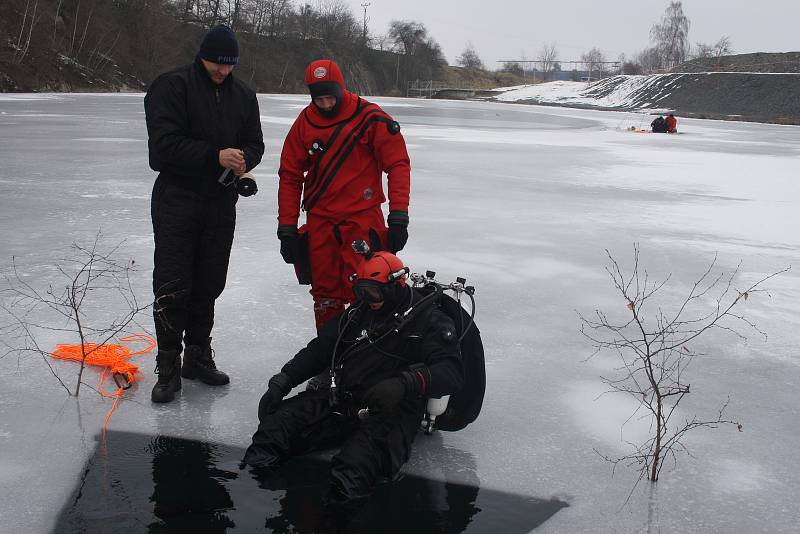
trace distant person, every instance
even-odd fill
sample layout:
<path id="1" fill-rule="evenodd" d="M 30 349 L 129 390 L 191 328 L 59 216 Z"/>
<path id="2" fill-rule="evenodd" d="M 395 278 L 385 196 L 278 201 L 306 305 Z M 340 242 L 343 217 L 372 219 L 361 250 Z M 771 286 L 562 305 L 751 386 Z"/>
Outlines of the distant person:
<path id="1" fill-rule="evenodd" d="M 668 131 L 667 126 L 667 122 L 663 116 L 659 116 L 651 122 L 651 131 L 654 133 L 665 133 Z"/>
<path id="2" fill-rule="evenodd" d="M 280 161 L 278 200 L 278 234 L 281 255 L 286 263 L 294 264 L 300 283 L 310 283 L 317 328 L 341 312 L 353 299 L 349 274 L 355 271 L 360 260 L 350 246 L 354 240 L 366 240 L 374 251 L 387 250 L 394 253 L 403 249 L 408 238 L 410 179 L 410 161 L 399 124 L 379 107 L 346 90 L 339 66 L 331 60 L 316 60 L 307 66 L 305 78 L 312 100 L 298 116 L 285 139 Z M 389 213 L 385 223 L 381 206 L 386 200 L 382 184 L 383 172 L 388 174 Z M 306 224 L 298 230 L 300 210 L 306 211 Z"/>
<path id="3" fill-rule="evenodd" d="M 223 385 L 229 383 L 229 376 L 217 369 L 210 344 L 215 302 L 225 286 L 236 217 L 237 189 L 226 176 L 240 176 L 260 163 L 264 150 L 259 108 L 255 93 L 231 74 L 240 57 L 238 43 L 232 30 L 220 24 L 205 34 L 194 62 L 161 75 L 151 85 L 144 100 L 148 137 L 150 167 L 159 173 L 152 192 L 151 211 L 155 242 L 153 279 L 154 317 L 158 348 L 156 371 L 159 378 L 152 391 L 152 402 L 170 402 L 181 387 L 181 377 L 200 380 L 210 385 Z M 185 345 L 181 363 L 182 341 Z"/>
<path id="4" fill-rule="evenodd" d="M 427 398 L 455 394 L 465 383 L 464 367 L 454 322 L 435 302 L 435 294 L 428 297 L 406 284 L 407 269 L 399 258 L 388 252 L 382 251 L 360 259 L 352 289 L 357 300 L 347 310 L 323 325 L 316 336 L 271 378 L 258 407 L 259 425 L 243 458 L 243 464 L 268 470 L 285 462 L 293 456 L 334 447 L 342 447 L 332 458 L 330 473 L 331 485 L 325 501 L 326 507 L 345 524 L 370 495 L 381 478 L 393 478 L 409 458 L 412 444 L 424 414 Z M 292 389 L 330 366 L 334 370 L 329 374 L 330 389 L 307 390 L 284 400 Z"/>
<path id="5" fill-rule="evenodd" d="M 665 120 L 667 131 L 667 133 L 677 133 L 677 118 L 671 112 Z"/>

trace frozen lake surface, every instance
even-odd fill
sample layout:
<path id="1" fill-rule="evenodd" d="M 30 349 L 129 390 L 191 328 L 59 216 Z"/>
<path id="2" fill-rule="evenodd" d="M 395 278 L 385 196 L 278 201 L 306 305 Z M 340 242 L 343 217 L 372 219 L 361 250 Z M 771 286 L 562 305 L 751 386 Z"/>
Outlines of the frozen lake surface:
<path id="1" fill-rule="evenodd" d="M 435 270 L 442 281 L 464 276 L 477 290 L 477 318 L 487 354 L 487 393 L 481 418 L 461 432 L 418 437 L 415 452 L 404 471 L 415 480 L 440 481 L 484 491 L 470 502 L 479 508 L 499 502 L 486 495 L 509 495 L 528 503 L 560 503 L 538 525 L 536 532 L 641 532 L 790 533 L 800 521 L 800 463 L 795 452 L 800 435 L 797 401 L 800 384 L 800 178 L 800 127 L 681 119 L 681 135 L 636 134 L 625 130 L 651 120 L 640 115 L 494 103 L 374 98 L 402 124 L 412 160 L 411 240 L 401 256 L 415 271 Z M 40 357 L 0 357 L 0 532 L 53 532 L 82 482 L 99 499 L 121 481 L 96 458 L 118 459 L 127 449 L 120 440 L 164 436 L 209 443 L 231 452 L 246 447 L 257 424 L 256 406 L 270 376 L 314 334 L 311 298 L 278 254 L 276 215 L 277 166 L 283 138 L 307 96 L 260 95 L 266 153 L 255 173 L 260 193 L 239 201 L 238 224 L 227 288 L 218 303 L 214 342 L 219 366 L 231 375 L 231 386 L 216 390 L 187 380 L 177 402 L 154 408 L 148 398 L 155 379 L 153 355 L 135 356 L 145 378 L 128 391 L 108 425 L 113 440 L 97 442 L 110 402 L 86 388 L 78 400 L 67 396 Z M 148 167 L 142 95 L 0 95 L 0 268 L 8 274 L 12 256 L 28 283 L 40 285 L 54 278 L 54 266 L 73 242 L 89 244 L 99 229 L 141 267 L 133 282 L 140 299 L 149 300 L 153 249 L 149 199 L 155 175 Z M 680 405 L 685 416 L 711 416 L 730 397 L 727 415 L 743 424 L 743 433 L 732 427 L 697 431 L 685 440 L 693 456 L 666 465 L 656 488 L 644 482 L 634 488 L 637 473 L 620 465 L 615 471 L 594 452 L 620 457 L 648 429 L 637 419 L 621 428 L 635 407 L 628 398 L 608 395 L 600 378 L 618 364 L 611 356 L 587 360 L 593 349 L 580 334 L 577 312 L 590 314 L 597 308 L 622 318 L 627 311 L 605 271 L 607 248 L 625 268 L 632 264 L 634 242 L 640 244 L 640 262 L 655 280 L 673 273 L 661 306 L 672 309 L 717 255 L 717 267 L 728 274 L 742 263 L 734 285 L 740 287 L 792 265 L 740 308 L 768 334 L 767 340 L 749 331 L 747 343 L 727 332 L 712 332 L 693 347 L 706 355 L 695 359 L 685 375 L 693 390 Z M 479 513 L 453 532 L 493 532 Z M 67 382 L 74 382 L 78 368 L 69 362 L 54 362 L 55 369 Z M 154 513 L 146 498 L 138 512 L 145 526 Z M 99 373 L 89 370 L 84 381 L 95 387 Z M 255 528 L 264 528 L 264 514 L 257 510 Z M 52 344 L 76 342 L 53 335 Z M 512 525 L 525 525 L 516 514 Z"/>

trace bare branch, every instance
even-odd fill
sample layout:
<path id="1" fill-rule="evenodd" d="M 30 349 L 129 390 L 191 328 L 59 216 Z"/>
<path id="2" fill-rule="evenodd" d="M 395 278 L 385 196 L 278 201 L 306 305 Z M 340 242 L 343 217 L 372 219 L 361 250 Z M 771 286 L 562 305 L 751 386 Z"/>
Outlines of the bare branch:
<path id="1" fill-rule="evenodd" d="M 741 262 L 728 275 L 717 269 L 717 255 L 693 283 L 672 314 L 654 303 L 672 275 L 660 281 L 651 280 L 646 270 L 641 268 L 639 246 L 635 243 L 632 267 L 627 275 L 610 251 L 606 250 L 609 263 L 605 269 L 625 305 L 626 322 L 612 321 L 605 312 L 596 309 L 591 319 L 577 312 L 581 323 L 580 332 L 592 344 L 594 351 L 589 358 L 605 352 L 614 353 L 621 363 L 610 375 L 600 377 L 610 389 L 602 394 L 621 393 L 636 400 L 638 406 L 621 425 L 621 430 L 636 417 L 650 419 L 650 436 L 642 443 L 630 443 L 633 453 L 617 458 L 600 455 L 615 466 L 620 463 L 637 468 L 641 477 L 656 482 L 666 459 L 677 462 L 677 454 L 690 454 L 682 440 L 687 433 L 699 428 L 717 428 L 723 425 L 734 425 L 741 431 L 741 424 L 723 415 L 729 401 L 725 402 L 713 418 L 690 417 L 677 425 L 674 421 L 681 401 L 692 391 L 684 376 L 693 359 L 702 355 L 688 345 L 702 335 L 714 330 L 731 333 L 742 341 L 748 341 L 741 328 L 767 336 L 754 322 L 735 310 L 752 296 L 765 291 L 761 286 L 770 279 L 789 270 L 784 269 L 762 277 L 744 289 L 737 289 L 735 283 L 741 273 Z"/>
<path id="2" fill-rule="evenodd" d="M 11 318 L 10 322 L 0 327 L 0 332 L 17 341 L 16 345 L 5 342 L 6 351 L 3 356 L 14 353 L 20 357 L 29 353 L 40 354 L 55 377 L 68 393 L 78 396 L 87 359 L 94 351 L 118 338 L 133 325 L 141 326 L 136 321 L 137 316 L 151 305 L 141 305 L 133 289 L 131 278 L 135 271 L 133 261 L 121 261 L 117 259 L 123 242 L 107 248 L 102 244 L 102 233 L 98 231 L 90 247 L 72 244 L 72 256 L 59 260 L 54 269 L 59 279 L 45 282 L 45 289 L 38 289 L 20 273 L 16 261 L 13 257 L 11 275 L 3 275 L 6 286 L 2 293 L 8 301 L 0 304 L 0 309 Z M 81 351 L 80 367 L 74 394 L 58 375 L 50 363 L 51 353 L 41 347 L 39 340 L 44 334 L 67 333 L 77 338 Z"/>

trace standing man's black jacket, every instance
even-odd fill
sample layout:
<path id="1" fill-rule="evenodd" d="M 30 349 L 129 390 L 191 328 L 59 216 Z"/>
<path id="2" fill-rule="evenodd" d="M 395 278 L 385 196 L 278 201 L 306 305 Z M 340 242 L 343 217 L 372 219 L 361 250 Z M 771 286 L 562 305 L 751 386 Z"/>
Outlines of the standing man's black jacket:
<path id="1" fill-rule="evenodd" d="M 176 185 L 212 196 L 222 193 L 223 188 L 217 182 L 224 169 L 218 164 L 219 150 L 237 146 L 244 151 L 248 171 L 260 163 L 264 150 L 264 146 L 256 93 L 230 74 L 219 87 L 211 81 L 200 60 L 196 58 L 193 63 L 161 75 L 151 84 L 144 101 L 149 139 L 149 166 Z M 234 195 L 234 188 L 227 188 L 226 195 Z"/>
<path id="2" fill-rule="evenodd" d="M 153 395 L 157 402 L 168 402 L 180 387 L 176 372 L 185 378 L 197 378 L 197 365 L 187 371 L 187 360 L 201 363 L 207 371 L 205 382 L 220 385 L 228 382 L 228 378 L 215 368 L 210 345 L 215 303 L 225 286 L 236 222 L 237 188 L 232 186 L 225 187 L 218 182 L 225 169 L 219 163 L 220 151 L 226 149 L 242 150 L 247 172 L 260 163 L 264 149 L 259 109 L 255 93 L 229 73 L 220 84 L 214 83 L 199 57 L 193 63 L 161 75 L 152 84 L 144 100 L 147 127 L 150 166 L 159 173 L 153 188 L 151 207 L 155 243 L 153 281 L 155 301 L 153 312 L 159 351 L 158 355 L 159 393 Z M 185 345 L 183 368 L 179 355 Z"/>

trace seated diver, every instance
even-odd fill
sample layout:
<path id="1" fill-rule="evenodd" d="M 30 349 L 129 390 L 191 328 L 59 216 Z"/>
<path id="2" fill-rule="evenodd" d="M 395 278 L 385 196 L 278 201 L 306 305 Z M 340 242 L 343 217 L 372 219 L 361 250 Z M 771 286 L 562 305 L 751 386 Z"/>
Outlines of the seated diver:
<path id="1" fill-rule="evenodd" d="M 377 482 L 383 478 L 393 479 L 410 456 L 410 449 L 425 411 L 426 399 L 456 393 L 464 383 L 464 372 L 454 324 L 448 316 L 406 283 L 407 269 L 399 258 L 387 251 L 368 255 L 354 276 L 355 302 L 346 310 L 323 325 L 316 336 L 273 376 L 259 404 L 259 424 L 242 462 L 256 468 L 276 466 L 293 456 L 334 447 L 342 447 L 331 460 L 330 485 L 325 501 L 327 509 L 348 510 L 345 524 L 372 493 Z M 331 366 L 331 389 L 307 390 L 284 400 L 291 389 Z"/>
<path id="2" fill-rule="evenodd" d="M 667 122 L 663 116 L 659 116 L 651 122 L 651 131 L 654 133 L 668 133 Z"/>

